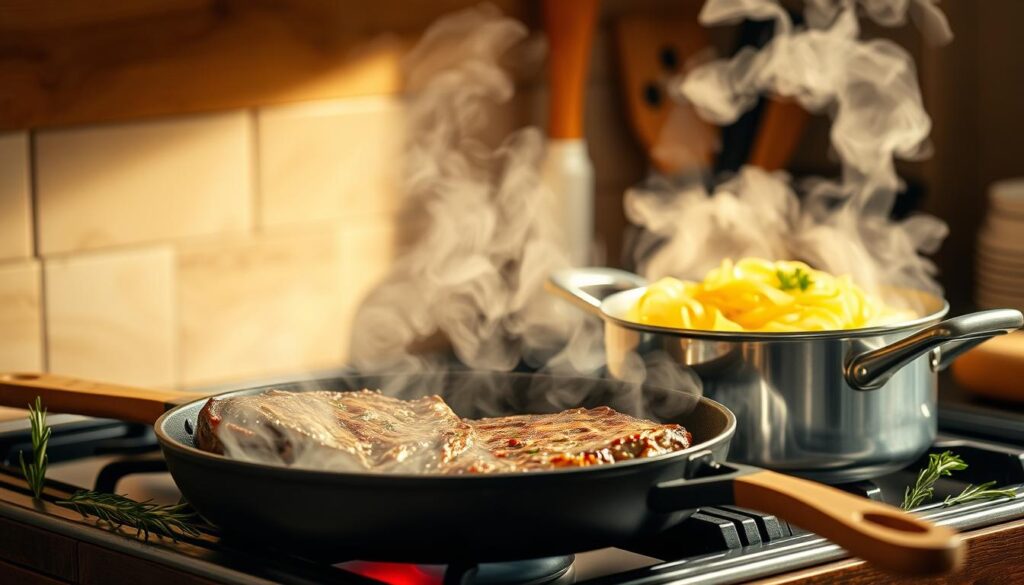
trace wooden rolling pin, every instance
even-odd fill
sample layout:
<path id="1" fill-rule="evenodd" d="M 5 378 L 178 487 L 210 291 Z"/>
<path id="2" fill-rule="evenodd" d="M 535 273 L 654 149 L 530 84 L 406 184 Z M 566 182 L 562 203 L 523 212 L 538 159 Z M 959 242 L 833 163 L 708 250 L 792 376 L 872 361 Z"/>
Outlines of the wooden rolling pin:
<path id="1" fill-rule="evenodd" d="M 990 339 L 957 359 L 952 366 L 953 377 L 964 390 L 983 397 L 1006 401 L 1024 402 L 1024 332 L 1016 332 Z"/>

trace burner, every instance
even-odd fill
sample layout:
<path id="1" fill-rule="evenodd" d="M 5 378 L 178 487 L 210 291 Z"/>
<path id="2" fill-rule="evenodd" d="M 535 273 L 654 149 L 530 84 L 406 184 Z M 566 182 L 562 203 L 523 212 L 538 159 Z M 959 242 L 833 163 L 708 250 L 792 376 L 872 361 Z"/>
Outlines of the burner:
<path id="1" fill-rule="evenodd" d="M 559 585 L 575 583 L 575 573 L 573 569 L 574 555 L 527 560 L 495 563 L 484 563 L 476 565 L 448 565 L 444 577 L 444 585 Z"/>
<path id="2" fill-rule="evenodd" d="M 96 491 L 113 493 L 117 492 L 117 484 L 123 477 L 139 473 L 167 473 L 167 465 L 159 451 L 142 455 L 129 456 L 107 463 L 98 473 L 94 488 Z"/>
<path id="3" fill-rule="evenodd" d="M 575 582 L 574 555 L 515 561 L 488 563 L 464 563 L 444 565 L 420 565 L 382 562 L 350 561 L 336 565 L 349 572 L 393 585 L 567 585 Z"/>
<path id="4" fill-rule="evenodd" d="M 862 480 L 834 486 L 845 491 L 876 501 L 884 501 L 883 497 L 882 488 L 874 482 L 870 480 Z"/>

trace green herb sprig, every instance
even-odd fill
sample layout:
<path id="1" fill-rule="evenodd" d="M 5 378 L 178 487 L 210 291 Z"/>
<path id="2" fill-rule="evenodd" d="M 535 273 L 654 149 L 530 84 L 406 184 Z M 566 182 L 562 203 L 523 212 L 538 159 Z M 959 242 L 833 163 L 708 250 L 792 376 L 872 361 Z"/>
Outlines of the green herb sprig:
<path id="1" fill-rule="evenodd" d="M 19 461 L 22 472 L 36 500 L 40 498 L 44 487 L 48 460 L 47 451 L 48 443 L 52 430 L 46 423 L 46 410 L 42 407 L 41 398 L 37 396 L 34 405 L 28 405 L 32 448 L 32 463 L 26 463 L 23 451 L 19 453 Z"/>
<path id="2" fill-rule="evenodd" d="M 965 469 L 969 466 L 957 455 L 949 451 L 945 451 L 939 454 L 930 454 L 928 466 L 920 471 L 914 485 L 906 488 L 901 508 L 905 510 L 913 509 L 930 500 L 934 497 L 934 484 L 942 477 L 951 476 L 954 471 L 960 471 Z M 1015 490 L 994 490 L 989 488 L 995 485 L 994 481 L 975 486 L 971 484 L 957 496 L 947 497 L 943 502 L 944 507 L 965 502 L 1006 497 L 1015 497 Z"/>
<path id="3" fill-rule="evenodd" d="M 145 541 L 149 540 L 150 533 L 169 538 L 176 542 L 181 535 L 197 537 L 201 534 L 192 522 L 195 515 L 185 503 L 170 505 L 159 505 L 151 501 L 137 502 L 122 495 L 102 493 L 86 490 L 79 490 L 67 499 L 55 503 L 73 509 L 85 516 L 92 515 L 109 525 L 112 530 L 117 530 L 126 525 L 136 529 L 136 536 Z"/>
<path id="4" fill-rule="evenodd" d="M 98 518 L 113 530 L 117 530 L 126 525 L 135 529 L 138 538 L 148 541 L 151 533 L 177 541 L 180 536 L 199 537 L 200 533 L 193 520 L 195 513 L 190 512 L 187 504 L 163 505 L 156 504 L 151 501 L 137 502 L 122 495 L 102 493 L 89 490 L 78 490 L 66 500 L 58 500 L 56 504 L 76 510 L 84 516 L 92 515 Z M 19 454 L 21 469 L 36 499 L 41 497 L 46 475 L 48 458 L 47 449 L 52 430 L 46 423 L 46 410 L 42 407 L 41 398 L 37 397 L 34 405 L 29 405 L 29 415 L 33 453 L 33 461 L 26 464 L 23 453 Z"/>
<path id="5" fill-rule="evenodd" d="M 946 507 L 957 504 L 973 501 L 1005 497 L 1012 498 L 1016 497 L 1016 492 L 1012 489 L 991 489 L 997 482 L 991 481 L 976 486 L 972 485 L 967 486 L 961 493 L 956 496 L 947 496 L 943 503 Z"/>
<path id="6" fill-rule="evenodd" d="M 791 273 L 787 273 L 780 269 L 776 271 L 776 275 L 779 281 L 779 289 L 785 291 L 798 289 L 805 292 L 813 283 L 809 273 L 805 272 L 802 268 L 798 267 Z"/>

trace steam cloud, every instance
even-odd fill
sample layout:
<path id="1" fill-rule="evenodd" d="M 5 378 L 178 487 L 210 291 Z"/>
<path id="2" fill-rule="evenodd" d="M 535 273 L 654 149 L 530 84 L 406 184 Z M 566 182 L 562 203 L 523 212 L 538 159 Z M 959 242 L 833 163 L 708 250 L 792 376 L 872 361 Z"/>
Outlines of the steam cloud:
<path id="1" fill-rule="evenodd" d="M 647 419 L 678 420 L 697 404 L 697 395 L 663 387 L 652 388 L 626 382 L 609 384 L 593 378 L 522 375 L 432 370 L 424 374 L 333 379 L 320 388 L 302 384 L 253 396 L 223 399 L 217 407 L 216 446 L 229 458 L 288 467 L 366 473 L 465 473 L 472 467 L 509 472 L 508 461 L 495 456 L 474 424 L 476 419 L 522 413 L 551 414 L 570 408 L 609 406 L 620 412 Z M 411 401 L 396 403 L 370 392 L 336 392 L 315 390 L 353 390 L 367 387 L 380 388 L 385 396 Z M 439 396 L 425 397 L 435 390 Z"/>
<path id="2" fill-rule="evenodd" d="M 523 25 L 483 6 L 456 13 L 432 25 L 406 61 L 408 99 L 404 186 L 406 208 L 420 217 L 422 230 L 414 246 L 396 262 L 389 276 L 364 300 L 353 325 L 352 362 L 363 372 L 405 372 L 400 375 L 308 385 L 301 390 L 380 388 L 386 395 L 409 399 L 439 393 L 459 416 L 478 417 L 559 411 L 570 407 L 607 405 L 639 417 L 674 421 L 691 409 L 701 392 L 700 379 L 665 355 L 634 356 L 619 387 L 580 377 L 522 377 L 455 372 L 408 351 L 413 343 L 441 333 L 462 363 L 479 370 L 511 370 L 522 362 L 555 373 L 593 372 L 605 364 L 602 325 L 542 291 L 549 272 L 567 265 L 550 212 L 551 195 L 540 181 L 544 136 L 532 126 L 514 131 L 493 147 L 486 138 L 495 108 L 512 100 L 515 84 L 500 64 L 528 35 Z M 745 49 L 731 59 L 706 63 L 677 84 L 678 95 L 694 105 L 701 116 L 720 125 L 732 122 L 764 93 L 790 97 L 812 112 L 827 112 L 834 118 L 831 141 L 845 168 L 841 180 L 810 179 L 800 182 L 801 199 L 788 176 L 748 166 L 709 193 L 700 185 L 684 188 L 656 180 L 626 193 L 627 217 L 647 231 L 637 250 L 639 264 L 650 279 L 665 274 L 699 279 L 723 257 L 799 258 L 833 273 L 848 274 L 870 290 L 895 284 L 935 292 L 934 267 L 918 254 L 934 252 L 947 230 L 935 217 L 916 216 L 897 224 L 888 218 L 899 183 L 892 159 L 925 157 L 930 122 L 923 109 L 911 58 L 889 41 L 860 41 L 856 9 L 883 25 L 896 27 L 911 17 L 934 43 L 951 37 L 945 19 L 929 0 L 806 0 L 804 28 L 796 29 L 784 9 L 774 0 L 708 0 L 700 18 L 707 25 L 772 18 L 777 36 L 763 50 Z M 437 428 L 413 429 L 402 444 L 410 455 L 385 468 L 365 463 L 357 452 L 338 448 L 336 414 L 330 403 L 284 398 L 276 410 L 240 411 L 229 421 L 252 432 L 244 435 L 218 434 L 228 456 L 274 464 L 332 470 L 429 471 L 438 446 Z M 769 418 L 785 429 L 786 404 L 771 387 L 749 397 L 750 379 L 717 389 L 741 420 Z M 674 124 L 671 147 L 694 159 L 685 134 L 700 127 L 685 119 Z M 779 432 L 765 449 L 793 451 L 793 438 Z M 305 421 L 300 426 L 256 424 L 268 417 L 278 421 Z"/>
<path id="3" fill-rule="evenodd" d="M 485 5 L 445 16 L 431 27 L 405 61 L 406 85 L 409 91 L 404 185 L 405 205 L 422 216 L 424 228 L 414 247 L 397 260 L 388 277 L 364 299 L 355 319 L 351 360 L 362 371 L 426 372 L 446 364 L 432 364 L 407 349 L 411 343 L 440 334 L 448 341 L 460 362 L 476 370 L 510 371 L 522 363 L 550 374 L 593 373 L 605 365 L 602 324 L 543 291 L 543 284 L 553 271 L 569 265 L 552 212 L 553 196 L 541 181 L 545 140 L 541 130 L 530 126 L 512 132 L 493 147 L 484 138 L 493 120 L 494 108 L 512 100 L 515 86 L 503 63 L 530 52 L 522 50 L 528 32 L 520 22 L 502 16 L 495 8 Z M 656 355 L 632 362 L 627 378 L 700 394 L 699 380 L 690 372 L 675 367 L 667 356 Z"/>
<path id="4" fill-rule="evenodd" d="M 407 87 L 410 91 L 404 185 L 406 205 L 422 212 L 425 228 L 414 248 L 397 260 L 389 278 L 367 297 L 356 318 L 353 330 L 360 332 L 351 357 L 358 368 L 374 370 L 415 366 L 405 348 L 414 341 L 443 331 L 461 362 L 478 369 L 511 370 L 524 354 L 551 352 L 550 340 L 567 340 L 580 322 L 543 293 L 543 282 L 552 270 L 566 265 L 566 258 L 558 246 L 539 171 L 544 150 L 544 137 L 537 128 L 518 129 L 493 148 L 482 138 L 492 120 L 493 107 L 511 100 L 515 86 L 499 60 L 528 35 L 524 26 L 487 6 L 455 13 L 434 24 L 406 60 Z"/>
<path id="5" fill-rule="evenodd" d="M 700 15 L 704 25 L 726 24 L 745 18 L 775 20 L 776 36 L 761 50 L 746 48 L 730 59 L 708 62 L 677 83 L 677 93 L 707 119 L 720 124 L 732 122 L 764 94 L 788 97 L 812 112 L 827 112 L 833 117 L 832 144 L 844 165 L 841 180 L 807 179 L 794 186 L 788 176 L 749 167 L 718 185 L 710 196 L 701 185 L 683 188 L 653 181 L 626 193 L 627 218 L 647 231 L 637 247 L 637 264 L 650 279 L 669 274 L 699 279 L 723 257 L 757 256 L 780 259 L 801 259 L 830 272 L 850 275 L 868 290 L 903 287 L 939 293 L 932 263 L 920 255 L 935 252 L 947 232 L 943 222 L 920 214 L 898 223 L 888 219 L 900 184 L 892 159 L 925 157 L 930 121 L 923 109 L 912 58 L 898 46 L 885 40 L 859 40 L 858 9 L 884 26 L 896 26 L 912 18 L 933 42 L 947 42 L 951 36 L 943 15 L 928 0 L 807 0 L 804 27 L 794 27 L 787 12 L 775 0 L 709 0 Z M 512 132 L 495 147 L 484 139 L 495 107 L 512 100 L 515 85 L 501 64 L 528 35 L 524 26 L 486 6 L 457 12 L 432 26 L 405 62 L 410 93 L 404 181 L 405 205 L 421 215 L 423 230 L 415 246 L 397 261 L 389 277 L 366 298 L 355 319 L 351 361 L 362 371 L 423 371 L 424 363 L 405 349 L 416 342 L 441 333 L 462 363 L 477 369 L 510 370 L 522 361 L 558 372 L 592 372 L 604 364 L 600 327 L 541 290 L 549 272 L 567 265 L 548 206 L 552 196 L 541 182 L 543 134 L 532 126 Z"/>
<path id="6" fill-rule="evenodd" d="M 298 391 L 379 389 L 387 396 L 410 400 L 439 394 L 459 416 L 474 418 L 563 411 L 568 408 L 606 406 L 643 418 L 672 422 L 691 411 L 701 393 L 700 380 L 662 353 L 632 360 L 624 372 L 624 381 L 611 384 L 601 379 L 564 375 L 595 372 L 605 365 L 602 324 L 544 292 L 543 284 L 552 271 L 568 265 L 551 214 L 551 195 L 540 180 L 545 139 L 536 127 L 515 130 L 492 147 L 486 136 L 496 108 L 513 98 L 514 83 L 501 64 L 527 36 L 526 27 L 486 6 L 454 13 L 432 25 L 406 60 L 407 120 L 404 184 L 405 207 L 422 225 L 413 246 L 395 262 L 388 277 L 365 298 L 355 318 L 351 360 L 360 372 L 379 375 L 300 384 Z M 329 395 L 301 396 L 268 394 L 258 407 L 226 409 L 219 429 L 234 428 L 245 432 L 216 432 L 224 453 L 232 458 L 286 466 L 339 471 L 434 472 L 444 428 L 396 426 L 392 438 L 403 456 L 381 461 L 360 451 L 339 423 Z M 417 354 L 410 345 L 442 334 L 460 361 L 476 371 L 464 372 L 452 369 L 446 359 Z M 548 375 L 521 376 L 495 373 L 514 369 L 523 362 Z M 489 455 L 470 445 L 468 457 L 486 461 Z"/>
<path id="7" fill-rule="evenodd" d="M 452 372 L 407 351 L 416 342 L 442 333 L 461 362 L 478 370 L 511 370 L 522 362 L 556 373 L 593 372 L 605 364 L 602 326 L 542 290 L 551 271 L 567 265 L 550 212 L 551 195 L 541 182 L 544 135 L 532 126 L 514 131 L 493 147 L 486 138 L 495 108 L 512 100 L 515 85 L 500 63 L 528 36 L 524 26 L 485 6 L 455 13 L 432 26 L 406 61 L 408 99 L 404 186 L 406 208 L 420 217 L 422 230 L 414 246 L 398 259 L 389 276 L 364 300 L 353 325 L 352 361 L 362 372 L 406 372 L 371 384 L 362 379 L 351 380 L 351 388 L 374 387 L 391 396 L 410 399 L 438 392 L 460 416 L 478 417 L 603 405 L 646 418 L 670 421 L 689 411 L 702 390 L 699 379 L 664 355 L 637 357 L 623 375 L 625 386 L 614 389 L 593 379 L 547 377 L 521 378 Z M 947 231 L 938 219 L 919 215 L 897 224 L 888 218 L 899 183 L 892 159 L 926 156 L 930 122 L 923 109 L 910 56 L 891 42 L 858 40 L 857 7 L 884 26 L 901 25 L 909 15 L 935 43 L 951 37 L 944 19 L 929 0 L 807 0 L 804 29 L 797 29 L 777 2 L 770 0 L 708 0 L 700 18 L 706 24 L 724 24 L 744 18 L 776 20 L 776 37 L 762 50 L 745 49 L 731 59 L 706 63 L 677 84 L 678 93 L 709 121 L 731 123 L 764 93 L 792 98 L 809 110 L 833 116 L 832 143 L 845 168 L 841 180 L 810 179 L 799 183 L 800 199 L 788 176 L 748 166 L 709 193 L 701 186 L 683 188 L 657 181 L 627 192 L 625 204 L 629 219 L 646 229 L 647 241 L 638 245 L 638 260 L 649 279 L 667 274 L 699 279 L 723 257 L 802 258 L 818 268 L 852 276 L 868 288 L 897 284 L 935 292 L 934 267 L 918 254 L 934 252 Z M 276 417 L 284 421 L 300 415 L 313 422 L 298 431 L 271 430 L 269 425 L 245 425 L 256 432 L 243 445 L 221 436 L 229 456 L 284 465 L 341 470 L 367 467 L 329 444 L 336 420 L 332 409 L 300 401 L 303 412 Z M 740 419 L 772 411 L 773 420 L 784 421 L 786 412 L 778 397 L 767 389 L 760 401 L 734 400 Z M 414 456 L 402 461 L 401 470 L 428 471 L 430 459 Z M 432 434 L 417 447 L 416 453 L 433 453 L 437 444 Z M 277 448 L 284 437 L 291 447 L 285 461 Z M 637 385 L 643 382 L 666 390 L 653 394 Z M 253 413 L 242 413 L 238 425 L 255 419 Z M 318 389 L 335 390 L 338 380 Z"/>
<path id="8" fill-rule="evenodd" d="M 952 36 L 943 14 L 928 0 L 807 0 L 804 13 L 805 27 L 795 28 L 788 14 L 776 0 L 707 0 L 699 17 L 704 25 L 730 24 L 745 19 L 775 21 L 775 35 L 763 49 L 744 48 L 730 59 L 716 60 L 698 67 L 673 85 L 679 98 L 692 104 L 702 117 L 717 124 L 730 124 L 765 94 L 793 99 L 810 112 L 826 112 L 833 118 L 830 141 L 843 166 L 842 180 L 809 179 L 795 186 L 803 193 L 802 201 L 787 175 L 748 167 L 719 185 L 710 196 L 700 184 L 681 189 L 655 183 L 631 190 L 626 199 L 627 217 L 647 231 L 639 246 L 638 264 L 649 278 L 671 275 L 699 279 L 723 257 L 757 256 L 774 259 L 802 259 L 820 269 L 851 276 L 868 290 L 897 287 L 941 293 L 932 263 L 920 255 L 935 252 L 948 231 L 939 219 L 919 214 L 899 223 L 888 219 L 900 185 L 893 158 L 916 160 L 929 155 L 930 120 L 923 108 L 912 59 L 902 48 L 886 40 L 859 40 L 858 8 L 882 26 L 903 25 L 909 14 L 932 43 L 948 42 Z"/>

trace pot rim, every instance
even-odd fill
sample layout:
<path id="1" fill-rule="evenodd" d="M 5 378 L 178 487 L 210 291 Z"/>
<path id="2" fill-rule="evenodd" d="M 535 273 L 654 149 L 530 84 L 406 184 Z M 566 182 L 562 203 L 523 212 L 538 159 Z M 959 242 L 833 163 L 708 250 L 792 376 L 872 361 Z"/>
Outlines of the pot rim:
<path id="1" fill-rule="evenodd" d="M 616 299 L 637 294 L 637 288 L 618 292 L 607 297 L 601 303 L 600 311 L 603 319 L 625 328 L 656 334 L 668 335 L 678 337 L 734 342 L 808 341 L 815 340 L 861 338 L 900 333 L 909 333 L 940 321 L 949 311 L 950 307 L 947 301 L 921 291 L 913 291 L 918 295 L 922 295 L 939 302 L 939 309 L 912 320 L 891 324 L 863 328 L 816 331 L 782 332 L 743 332 L 684 329 L 637 323 L 614 315 L 609 308 L 609 303 L 614 304 Z"/>

